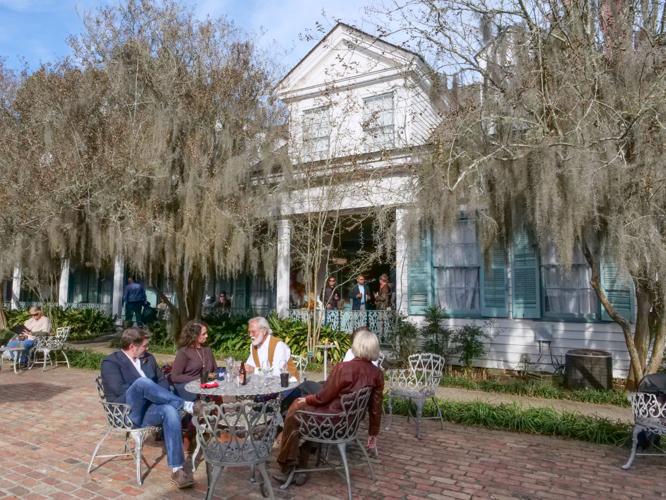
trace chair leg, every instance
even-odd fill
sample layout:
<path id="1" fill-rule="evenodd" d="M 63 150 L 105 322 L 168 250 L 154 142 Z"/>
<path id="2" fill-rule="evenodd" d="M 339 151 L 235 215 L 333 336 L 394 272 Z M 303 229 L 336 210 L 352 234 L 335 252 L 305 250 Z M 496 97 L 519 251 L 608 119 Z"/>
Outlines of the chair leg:
<path id="1" fill-rule="evenodd" d="M 437 409 L 439 418 L 440 420 L 440 428 L 443 429 L 444 427 L 444 423 L 443 416 L 441 410 L 440 404 L 435 396 L 432 397 L 433 401 Z"/>
<path id="2" fill-rule="evenodd" d="M 94 460 L 102 444 L 106 438 L 107 438 L 111 431 L 112 430 L 108 429 L 104 435 L 101 439 L 97 444 L 93 452 L 87 471 L 88 475 L 91 472 Z"/>
<path id="3" fill-rule="evenodd" d="M 206 496 L 206 500 L 212 500 L 215 489 L 216 484 L 222 472 L 223 468 L 217 465 L 215 466 L 211 466 L 208 470 L 208 486 Z"/>
<path id="4" fill-rule="evenodd" d="M 44 356 L 42 371 L 45 371 L 46 369 L 47 357 L 48 357 L 49 364 L 51 364 L 50 355 L 50 351 L 43 351 L 43 358 Z"/>
<path id="5" fill-rule="evenodd" d="M 346 443 L 339 443 L 337 444 L 339 452 L 344 468 L 345 475 L 347 484 L 348 494 L 348 500 L 352 500 L 351 484 L 350 475 L 347 457 L 346 452 Z"/>
<path id="6" fill-rule="evenodd" d="M 67 367 L 70 368 L 70 364 L 67 356 L 64 350 L 64 349 L 60 351 L 65 359 Z"/>
<path id="7" fill-rule="evenodd" d="M 365 448 L 362 444 L 358 438 L 356 438 L 356 442 L 360 449 L 361 449 L 362 453 L 364 456 L 369 468 L 372 481 L 376 481 L 373 467 L 368 454 Z"/>
<path id="8" fill-rule="evenodd" d="M 416 435 L 417 439 L 421 439 L 421 435 L 420 431 L 422 415 L 423 411 L 424 400 L 422 399 L 417 399 L 415 400 L 416 408 Z"/>
<path id="9" fill-rule="evenodd" d="M 140 487 L 142 485 L 141 468 L 142 450 L 142 446 L 144 438 L 143 433 L 139 432 L 132 432 L 131 435 L 135 442 L 134 453 L 135 459 L 136 475 L 137 483 Z"/>
<path id="10" fill-rule="evenodd" d="M 389 391 L 388 398 L 388 406 L 389 416 L 387 424 L 385 428 L 385 430 L 389 431 L 392 424 L 393 411 L 392 406 L 392 399 L 393 399 L 391 394 Z"/>
<path id="11" fill-rule="evenodd" d="M 635 425 L 633 430 L 632 437 L 632 447 L 630 456 L 628 460 L 622 467 L 623 470 L 628 470 L 631 466 L 635 458 L 637 449 L 638 440 L 638 436 L 643 429 L 639 425 Z"/>
<path id="12" fill-rule="evenodd" d="M 273 499 L 275 498 L 273 490 L 271 483 L 271 480 L 266 469 L 264 461 L 263 463 L 256 464 L 259 470 L 263 480 L 262 489 L 265 485 L 269 495 L 269 498 Z"/>

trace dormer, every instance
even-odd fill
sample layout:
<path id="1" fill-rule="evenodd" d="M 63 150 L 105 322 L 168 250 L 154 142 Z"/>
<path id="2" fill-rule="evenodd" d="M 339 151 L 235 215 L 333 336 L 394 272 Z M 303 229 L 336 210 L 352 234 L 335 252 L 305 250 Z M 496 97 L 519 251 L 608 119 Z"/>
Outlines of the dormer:
<path id="1" fill-rule="evenodd" d="M 338 23 L 276 86 L 277 95 L 289 109 L 290 155 L 294 162 L 324 160 L 352 155 L 385 154 L 425 144 L 431 131 L 439 123 L 439 113 L 431 98 L 431 72 L 421 57 L 414 53 L 379 39 L 343 23 Z"/>

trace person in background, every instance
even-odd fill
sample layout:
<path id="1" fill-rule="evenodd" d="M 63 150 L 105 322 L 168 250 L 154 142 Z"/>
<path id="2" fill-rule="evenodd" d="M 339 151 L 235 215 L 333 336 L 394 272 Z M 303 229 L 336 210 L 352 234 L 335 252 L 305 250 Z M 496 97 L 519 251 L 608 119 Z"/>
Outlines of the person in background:
<path id="1" fill-rule="evenodd" d="M 336 289 L 337 281 L 335 276 L 330 276 L 327 281 L 326 285 L 323 292 L 323 303 L 326 310 L 335 310 L 339 309 L 340 301 L 340 292 Z"/>
<path id="2" fill-rule="evenodd" d="M 290 407 L 284 422 L 283 435 L 277 460 L 281 471 L 273 476 L 278 481 L 284 483 L 293 467 L 306 468 L 309 455 L 309 446 L 304 446 L 299 450 L 299 422 L 296 416 L 297 410 L 302 410 L 323 413 L 337 413 L 342 411 L 341 396 L 355 392 L 367 387 L 372 387 L 372 392 L 368 408 L 369 418 L 367 447 L 375 450 L 377 437 L 380 430 L 384 383 L 384 373 L 371 363 L 379 358 L 379 342 L 377 336 L 365 328 L 356 334 L 352 347 L 355 358 L 349 362 L 337 364 L 333 369 L 329 378 L 318 393 L 296 399 Z M 295 484 L 302 485 L 308 478 L 303 474 L 297 474 L 294 479 Z"/>
<path id="3" fill-rule="evenodd" d="M 142 284 L 136 281 L 134 277 L 128 277 L 127 284 L 124 291 L 123 298 L 123 303 L 125 306 L 125 319 L 127 326 L 131 326 L 134 321 L 137 326 L 142 327 L 143 325 L 142 313 L 143 307 L 146 303 L 146 295 L 145 290 Z"/>
<path id="4" fill-rule="evenodd" d="M 168 382 L 159 368 L 154 357 L 147 352 L 149 341 L 148 333 L 141 329 L 134 327 L 124 330 L 121 336 L 121 350 L 113 353 L 103 359 L 101 365 L 101 376 L 107 403 L 124 403 L 130 406 L 129 417 L 134 426 L 162 426 L 168 465 L 172 469 L 171 480 L 178 488 L 185 488 L 194 485 L 192 473 L 185 461 L 183 450 L 181 418 L 180 413 L 181 409 L 190 414 L 199 414 L 201 410 L 201 402 L 185 401 L 170 391 Z"/>
<path id="5" fill-rule="evenodd" d="M 13 330 L 18 334 L 8 341 L 7 347 L 18 347 L 22 341 L 24 349 L 19 360 L 20 364 L 25 366 L 28 362 L 28 356 L 37 336 L 42 336 L 49 335 L 51 330 L 51 324 L 49 318 L 44 315 L 41 306 L 32 306 L 29 310 L 30 317 L 20 326 Z M 18 353 L 9 353 L 15 357 Z"/>
<path id="6" fill-rule="evenodd" d="M 171 380 L 178 395 L 186 401 L 194 401 L 198 396 L 185 390 L 185 385 L 192 380 L 199 380 L 203 371 L 209 373 L 217 370 L 217 365 L 210 347 L 205 346 L 208 336 L 208 325 L 201 321 L 189 321 L 183 328 L 180 336 L 179 345 L 170 375 Z"/>
<path id="7" fill-rule="evenodd" d="M 364 311 L 369 309 L 372 301 L 372 293 L 369 286 L 365 282 L 365 277 L 361 273 L 357 278 L 357 284 L 352 289 L 350 296 L 352 303 L 352 310 L 357 310 Z"/>
<path id="8" fill-rule="evenodd" d="M 376 309 L 381 310 L 387 310 L 391 309 L 393 296 L 392 293 L 392 287 L 389 282 L 389 278 L 387 274 L 382 274 L 379 279 L 379 288 L 377 292 L 375 292 L 375 305 Z"/>
<path id="9" fill-rule="evenodd" d="M 226 313 L 230 312 L 231 308 L 231 302 L 228 296 L 226 291 L 221 291 L 218 296 L 217 300 L 214 305 L 213 310 L 214 313 Z"/>

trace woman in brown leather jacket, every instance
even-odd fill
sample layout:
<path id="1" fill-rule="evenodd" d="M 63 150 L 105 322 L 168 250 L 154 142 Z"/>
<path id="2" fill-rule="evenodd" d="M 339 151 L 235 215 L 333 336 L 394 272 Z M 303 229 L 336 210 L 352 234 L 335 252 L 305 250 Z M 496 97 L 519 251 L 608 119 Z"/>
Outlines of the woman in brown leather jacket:
<path id="1" fill-rule="evenodd" d="M 340 363 L 335 366 L 324 386 L 318 393 L 296 399 L 290 407 L 285 420 L 281 446 L 277 460 L 282 472 L 273 476 L 280 481 L 285 481 L 291 469 L 298 463 L 299 468 L 307 466 L 307 449 L 299 454 L 299 441 L 298 422 L 295 415 L 297 410 L 301 410 L 331 413 L 342 412 L 341 395 L 355 392 L 365 387 L 373 387 L 368 409 L 369 415 L 368 448 L 376 448 L 376 439 L 380 429 L 384 382 L 383 372 L 371 363 L 379 357 L 380 348 L 377 336 L 364 327 L 355 332 L 352 348 L 355 358 L 351 361 Z M 305 477 L 295 479 L 295 484 L 304 484 Z"/>

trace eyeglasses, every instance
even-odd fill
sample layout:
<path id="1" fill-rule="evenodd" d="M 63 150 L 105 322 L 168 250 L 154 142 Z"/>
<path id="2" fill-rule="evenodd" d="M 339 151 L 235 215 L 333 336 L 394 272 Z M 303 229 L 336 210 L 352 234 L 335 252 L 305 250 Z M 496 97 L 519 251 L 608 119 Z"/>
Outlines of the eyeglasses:
<path id="1" fill-rule="evenodd" d="M 34 316 L 32 317 L 38 316 L 41 314 L 39 313 L 31 313 L 30 316 Z"/>

